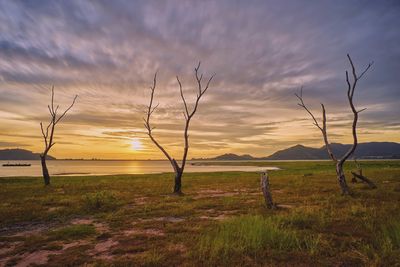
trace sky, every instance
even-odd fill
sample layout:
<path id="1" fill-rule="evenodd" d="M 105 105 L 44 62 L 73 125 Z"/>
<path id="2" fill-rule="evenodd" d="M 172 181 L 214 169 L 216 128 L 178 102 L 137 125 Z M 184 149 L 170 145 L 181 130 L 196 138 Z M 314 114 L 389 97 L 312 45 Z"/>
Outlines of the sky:
<path id="1" fill-rule="evenodd" d="M 298 144 L 315 147 L 323 146 L 321 134 L 310 120 L 307 113 L 298 106 L 295 94 L 302 85 L 304 100 L 317 117 L 321 119 L 320 102 L 326 105 L 330 142 L 350 143 L 352 114 L 346 98 L 345 70 L 350 68 L 345 54 L 350 54 L 359 72 L 370 62 L 375 62 L 359 83 L 354 97 L 357 109 L 368 108 L 360 114 L 359 142 L 380 141 L 400 142 L 400 1 L 393 0 L 371 1 L 340 0 L 336 1 L 313 0 L 221 1 L 147 1 L 20 1 L 0 0 L 0 148 L 22 148 L 40 152 L 43 146 L 39 123 L 49 121 L 48 109 L 51 86 L 55 86 L 55 101 L 63 110 L 69 105 L 75 94 L 79 95 L 77 102 L 56 129 L 55 145 L 49 154 L 58 158 L 163 159 L 162 155 L 147 137 L 143 121 L 154 73 L 158 72 L 155 102 L 161 104 L 153 115 L 154 135 L 174 157 L 179 158 L 182 153 L 184 118 L 176 75 L 180 77 L 189 104 L 194 104 L 196 89 L 194 68 L 200 60 L 204 79 L 216 74 L 193 119 L 190 129 L 190 146 L 189 157 L 210 157 L 225 153 L 250 154 L 254 156 L 266 156 L 278 150 Z"/>

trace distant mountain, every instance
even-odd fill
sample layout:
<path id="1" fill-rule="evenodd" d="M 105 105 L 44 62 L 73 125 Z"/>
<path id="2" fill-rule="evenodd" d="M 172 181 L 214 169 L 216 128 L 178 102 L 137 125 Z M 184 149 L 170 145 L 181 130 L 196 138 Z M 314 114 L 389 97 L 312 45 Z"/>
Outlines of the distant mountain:
<path id="1" fill-rule="evenodd" d="M 21 149 L 2 149 L 4 150 L 0 150 L 0 160 L 39 160 L 40 158 L 40 154 L 38 153 L 33 153 L 32 151 Z M 48 154 L 47 159 L 52 160 L 56 159 Z"/>
<path id="2" fill-rule="evenodd" d="M 329 159 L 325 146 L 318 148 L 307 147 L 302 145 L 297 145 L 292 147 L 278 151 L 267 157 L 257 158 L 247 154 L 245 155 L 238 155 L 230 153 L 211 158 L 191 159 L 194 160 L 312 160 Z M 367 143 L 359 143 L 353 156 L 359 159 L 400 159 L 400 144 L 392 142 L 371 142 Z M 335 155 L 339 158 L 345 154 L 352 145 L 346 144 L 332 143 L 331 147 Z"/>
<path id="3" fill-rule="evenodd" d="M 252 156 L 247 154 L 243 155 L 239 155 L 231 153 L 227 153 L 213 158 L 207 158 L 203 160 L 252 160 L 257 159 L 253 157 Z M 191 160 L 202 160 L 204 159 L 202 158 L 198 159 L 194 158 Z"/>
<path id="4" fill-rule="evenodd" d="M 327 158 L 327 153 L 318 148 L 314 148 L 308 147 L 301 145 L 297 145 L 283 150 L 278 151 L 269 156 L 264 158 L 264 159 L 271 160 L 280 160 L 289 159 L 293 160 L 312 159 L 320 159 Z"/>
<path id="5" fill-rule="evenodd" d="M 353 156 L 360 159 L 380 159 L 378 158 L 387 159 L 400 158 L 400 144 L 392 142 L 370 142 L 368 143 L 362 143 L 358 144 L 357 148 Z M 308 160 L 315 159 L 329 159 L 325 146 L 319 148 L 315 148 L 307 147 L 301 145 L 298 145 L 282 150 L 276 152 L 269 156 L 263 159 L 274 160 L 300 160 L 304 159 Z M 345 154 L 352 145 L 333 143 L 332 142 L 331 147 L 335 155 L 339 158 Z"/>

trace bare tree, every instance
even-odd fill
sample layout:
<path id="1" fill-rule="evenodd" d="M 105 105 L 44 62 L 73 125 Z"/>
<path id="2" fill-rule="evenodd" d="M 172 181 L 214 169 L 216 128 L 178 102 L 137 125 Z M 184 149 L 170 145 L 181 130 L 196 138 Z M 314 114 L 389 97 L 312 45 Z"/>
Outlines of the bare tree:
<path id="1" fill-rule="evenodd" d="M 353 143 L 349 150 L 344 154 L 342 158 L 338 159 L 334 154 L 331 148 L 328 138 L 327 128 L 326 121 L 326 112 L 324 104 L 321 103 L 322 113 L 322 127 L 315 117 L 312 112 L 308 109 L 303 100 L 302 91 L 302 87 L 299 94 L 295 94 L 300 101 L 298 105 L 306 110 L 311 117 L 313 121 L 315 126 L 320 130 L 323 136 L 324 143 L 330 158 L 335 162 L 336 166 L 336 170 L 338 181 L 343 195 L 344 194 L 350 194 L 349 188 L 346 182 L 345 175 L 343 170 L 343 166 L 345 162 L 354 152 L 358 144 L 356 126 L 357 128 L 358 117 L 359 113 L 366 109 L 356 110 L 353 101 L 354 93 L 358 82 L 370 68 L 374 62 L 369 63 L 368 65 L 360 75 L 357 75 L 356 69 L 351 58 L 349 54 L 347 54 L 347 57 L 351 66 L 353 79 L 350 81 L 349 75 L 348 71 L 345 72 L 347 87 L 347 96 L 349 104 L 353 114 L 352 133 L 353 139 Z"/>
<path id="2" fill-rule="evenodd" d="M 154 76 L 153 82 L 153 86 L 150 88 L 151 92 L 150 101 L 146 114 L 146 118 L 144 118 L 144 124 L 148 135 L 151 140 L 161 151 L 169 161 L 174 169 L 175 177 L 174 184 L 174 188 L 173 192 L 178 195 L 182 195 L 182 176 L 185 168 L 189 147 L 189 128 L 191 120 L 196 112 L 201 98 L 207 91 L 212 80 L 215 75 L 212 75 L 208 80 L 205 86 L 202 84 L 203 74 L 199 74 L 200 61 L 198 65 L 195 69 L 195 76 L 197 84 L 198 89 L 197 98 L 191 111 L 188 105 L 185 96 L 184 96 L 181 82 L 178 76 L 176 76 L 177 81 L 179 86 L 180 94 L 184 107 L 184 116 L 185 120 L 184 135 L 184 146 L 182 160 L 180 166 L 178 163 L 164 148 L 154 137 L 152 132 L 154 128 L 151 124 L 150 120 L 152 115 L 157 108 L 159 104 L 153 106 L 154 94 L 156 86 L 157 72 Z"/>
<path id="3" fill-rule="evenodd" d="M 61 115 L 57 116 L 57 114 L 59 108 L 59 104 L 54 108 L 54 86 L 52 86 L 51 93 L 51 104 L 47 106 L 49 111 L 51 118 L 50 116 L 50 121 L 47 126 L 45 131 L 42 121 L 40 124 L 41 131 L 44 141 L 45 147 L 44 152 L 40 154 L 42 170 L 45 185 L 50 185 L 50 176 L 47 167 L 46 162 L 46 158 L 51 148 L 55 145 L 54 138 L 55 127 L 73 106 L 78 96 L 76 95 L 73 100 L 72 103 Z"/>

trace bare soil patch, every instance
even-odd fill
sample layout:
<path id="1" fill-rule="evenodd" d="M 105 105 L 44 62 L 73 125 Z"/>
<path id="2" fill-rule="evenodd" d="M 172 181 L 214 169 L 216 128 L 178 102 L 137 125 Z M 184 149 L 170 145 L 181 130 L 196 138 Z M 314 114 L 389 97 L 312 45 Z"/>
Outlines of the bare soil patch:
<path id="1" fill-rule="evenodd" d="M 85 224 L 93 224 L 94 222 L 94 220 L 89 218 L 78 218 L 71 220 L 71 222 L 70 223 L 74 225 Z"/>
<path id="2" fill-rule="evenodd" d="M 62 252 L 63 251 L 64 251 L 70 248 L 86 245 L 90 244 L 90 242 L 86 240 L 81 240 L 77 241 L 70 243 L 63 244 Z"/>
<path id="3" fill-rule="evenodd" d="M 15 224 L 9 227 L 5 227 L 1 229 L 0 230 L 0 236 L 1 236 L 23 237 L 38 234 L 48 229 L 53 224 L 33 223 L 18 223 L 20 224 Z"/>
<path id="4" fill-rule="evenodd" d="M 143 205 L 148 203 L 149 202 L 149 198 L 147 197 L 138 197 L 134 199 L 135 204 L 139 205 Z"/>
<path id="5" fill-rule="evenodd" d="M 219 221 L 224 220 L 230 217 L 232 217 L 225 214 L 221 214 L 217 216 L 208 216 L 204 215 L 199 217 L 200 219 L 209 220 L 214 220 Z"/>
<path id="6" fill-rule="evenodd" d="M 18 256 L 22 259 L 14 266 L 19 267 L 24 267 L 29 266 L 33 264 L 38 265 L 43 265 L 47 263 L 48 261 L 48 257 L 51 255 L 58 255 L 62 253 L 59 251 L 40 250 L 30 253 L 25 253 Z"/>
<path id="7" fill-rule="evenodd" d="M 111 253 L 111 249 L 119 244 L 119 242 L 112 239 L 108 239 L 108 240 L 103 241 L 96 244 L 94 248 L 94 249 L 89 252 L 89 255 L 93 255 L 96 259 L 108 260 L 112 260 L 113 259 L 113 255 Z"/>

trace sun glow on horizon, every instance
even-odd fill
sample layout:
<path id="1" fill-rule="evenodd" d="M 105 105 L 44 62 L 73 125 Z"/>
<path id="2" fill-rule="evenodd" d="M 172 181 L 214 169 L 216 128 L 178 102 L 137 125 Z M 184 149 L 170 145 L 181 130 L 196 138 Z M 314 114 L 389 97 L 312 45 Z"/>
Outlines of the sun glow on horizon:
<path id="1" fill-rule="evenodd" d="M 143 149 L 143 145 L 139 138 L 133 138 L 130 143 L 131 145 L 132 150 L 137 151 L 139 151 Z"/>

